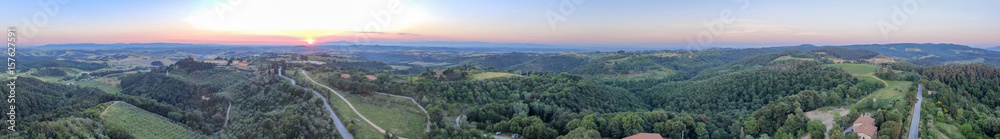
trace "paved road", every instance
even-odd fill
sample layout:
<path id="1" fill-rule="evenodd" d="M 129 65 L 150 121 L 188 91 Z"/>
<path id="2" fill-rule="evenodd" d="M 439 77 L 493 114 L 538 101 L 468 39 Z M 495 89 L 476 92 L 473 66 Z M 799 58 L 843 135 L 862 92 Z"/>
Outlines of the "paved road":
<path id="1" fill-rule="evenodd" d="M 311 82 L 315 84 L 325 88 L 332 92 L 348 104 L 348 107 L 364 121 L 381 133 L 385 134 L 386 130 L 383 129 L 372 122 L 358 111 L 356 109 L 345 97 L 338 92 L 327 86 L 319 83 L 314 80 L 309 76 L 307 71 L 300 69 L 301 73 Z M 402 139 L 406 139 L 408 138 L 400 137 L 398 138 Z M 429 131 L 429 125 L 426 131 Z M 315 90 L 314 93 L 316 93 Z"/>
<path id="2" fill-rule="evenodd" d="M 326 98 L 317 92 L 313 90 L 311 92 L 322 100 L 325 103 L 323 103 L 331 118 L 332 119 L 334 120 L 336 128 L 337 128 L 339 133 L 343 138 L 348 139 L 353 139 L 353 136 L 348 132 L 346 128 L 332 109 L 328 102 Z M 282 72 L 279 72 L 279 76 L 283 78 L 288 79 L 294 85 L 298 87 L 298 86 L 294 80 L 290 78 L 283 76 Z M 281 67 L 279 67 L 279 71 L 282 71 Z"/>
<path id="3" fill-rule="evenodd" d="M 309 73 L 304 70 L 300 70 L 302 74 L 309 80 L 313 83 L 329 90 L 332 92 L 348 104 L 348 107 L 364 121 L 381 133 L 386 133 L 386 131 L 369 120 L 363 115 L 358 111 L 356 109 L 348 100 L 339 93 L 331 88 L 321 84 L 313 80 L 308 74 Z"/>
<path id="4" fill-rule="evenodd" d="M 912 119 L 911 120 L 908 138 L 911 139 L 917 139 L 918 137 L 918 129 L 920 118 L 921 107 L 922 101 L 922 91 L 923 85 L 918 83 L 918 89 L 917 94 L 916 96 L 918 100 L 915 105 L 913 109 Z M 922 79 L 922 75 L 920 78 Z"/>

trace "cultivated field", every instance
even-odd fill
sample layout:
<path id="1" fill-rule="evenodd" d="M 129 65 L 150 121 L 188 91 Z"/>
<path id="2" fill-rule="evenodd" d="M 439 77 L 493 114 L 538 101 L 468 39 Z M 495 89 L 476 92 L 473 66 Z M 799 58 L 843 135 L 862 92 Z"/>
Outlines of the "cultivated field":
<path id="1" fill-rule="evenodd" d="M 383 95 L 361 96 L 349 94 L 345 96 L 348 100 L 352 102 L 359 112 L 364 115 L 377 125 L 388 131 L 393 131 L 403 137 L 415 138 L 424 136 L 427 118 L 421 110 L 414 104 L 410 100 L 402 98 Z"/>
<path id="2" fill-rule="evenodd" d="M 489 79 L 493 78 L 508 77 L 521 76 L 519 75 L 510 73 L 496 72 L 482 72 L 484 73 L 479 73 L 471 75 L 472 77 L 472 79 L 479 80 Z"/>
<path id="3" fill-rule="evenodd" d="M 117 102 L 117 103 L 110 105 L 101 116 L 104 124 L 106 126 L 122 129 L 129 133 L 136 138 L 208 138 L 208 137 L 191 130 L 180 124 L 174 122 L 169 119 L 153 113 L 146 111 L 124 102 Z"/>

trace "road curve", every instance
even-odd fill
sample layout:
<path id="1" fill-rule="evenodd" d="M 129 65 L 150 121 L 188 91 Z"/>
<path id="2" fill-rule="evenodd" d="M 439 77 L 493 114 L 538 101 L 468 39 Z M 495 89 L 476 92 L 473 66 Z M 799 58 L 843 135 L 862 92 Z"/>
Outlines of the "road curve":
<path id="1" fill-rule="evenodd" d="M 356 109 L 348 100 L 339 93 L 331 88 L 317 82 L 312 79 L 305 70 L 300 69 L 300 70 L 307 78 L 309 80 L 313 83 L 325 88 L 331 91 L 332 92 L 344 101 L 354 113 L 371 126 L 381 133 L 385 134 L 387 132 L 386 131 L 372 122 L 363 115 L 358 111 Z M 400 138 L 405 139 L 405 138 L 400 137 Z"/>
<path id="2" fill-rule="evenodd" d="M 313 90 L 311 90 L 312 93 L 321 99 L 324 103 L 324 105 L 330 116 L 334 121 L 339 133 L 343 138 L 348 139 L 354 139 L 352 135 L 348 131 L 339 118 L 332 109 L 327 100 L 326 98 L 317 92 Z M 293 79 L 287 77 L 282 75 L 282 72 L 279 72 L 279 76 L 288 80 L 291 81 L 292 85 L 299 87 Z M 279 66 L 279 71 L 281 71 L 280 68 Z"/>

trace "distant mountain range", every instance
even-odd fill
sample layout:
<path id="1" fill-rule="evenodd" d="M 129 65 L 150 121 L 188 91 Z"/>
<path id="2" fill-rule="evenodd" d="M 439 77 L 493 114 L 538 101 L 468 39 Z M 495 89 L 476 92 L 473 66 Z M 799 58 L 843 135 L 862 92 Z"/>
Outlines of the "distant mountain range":
<path id="1" fill-rule="evenodd" d="M 320 43 L 320 45 L 370 45 L 393 46 L 406 46 L 429 47 L 441 47 L 464 48 L 531 48 L 554 49 L 579 49 L 592 50 L 611 51 L 624 50 L 628 51 L 643 50 L 653 50 L 655 49 L 660 50 L 664 49 L 675 50 L 678 48 L 672 47 L 663 47 L 655 48 L 647 46 L 623 46 L 601 45 L 577 45 L 555 44 L 524 43 L 507 43 L 491 42 L 469 41 L 374 41 L 359 43 L 341 40 L 342 41 L 332 41 Z"/>
<path id="2" fill-rule="evenodd" d="M 351 45 L 355 44 L 366 45 L 380 45 L 403 46 L 417 46 L 440 47 L 513 47 L 536 48 L 551 48 L 568 47 L 566 46 L 556 45 L 552 45 L 529 43 L 499 43 L 489 42 L 467 41 L 418 41 L 404 42 L 382 41 L 373 41 L 361 43 L 357 43 L 345 41 L 332 41 L 330 42 L 325 42 L 320 44 L 331 45 Z"/>
<path id="3" fill-rule="evenodd" d="M 986 48 L 984 49 L 996 51 L 1000 51 L 1000 46 L 995 46 L 997 47 Z"/>

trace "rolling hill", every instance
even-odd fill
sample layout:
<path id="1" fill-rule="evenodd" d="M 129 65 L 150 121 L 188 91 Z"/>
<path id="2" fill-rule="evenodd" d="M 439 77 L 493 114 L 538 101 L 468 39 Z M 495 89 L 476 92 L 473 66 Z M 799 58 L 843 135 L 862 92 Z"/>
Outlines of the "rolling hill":
<path id="1" fill-rule="evenodd" d="M 174 122 L 167 118 L 144 110 L 127 103 L 115 101 L 105 109 L 100 116 L 103 121 L 104 125 L 110 128 L 115 128 L 124 130 L 128 133 L 137 138 L 208 138 L 208 137 L 188 128 L 183 125 Z"/>

